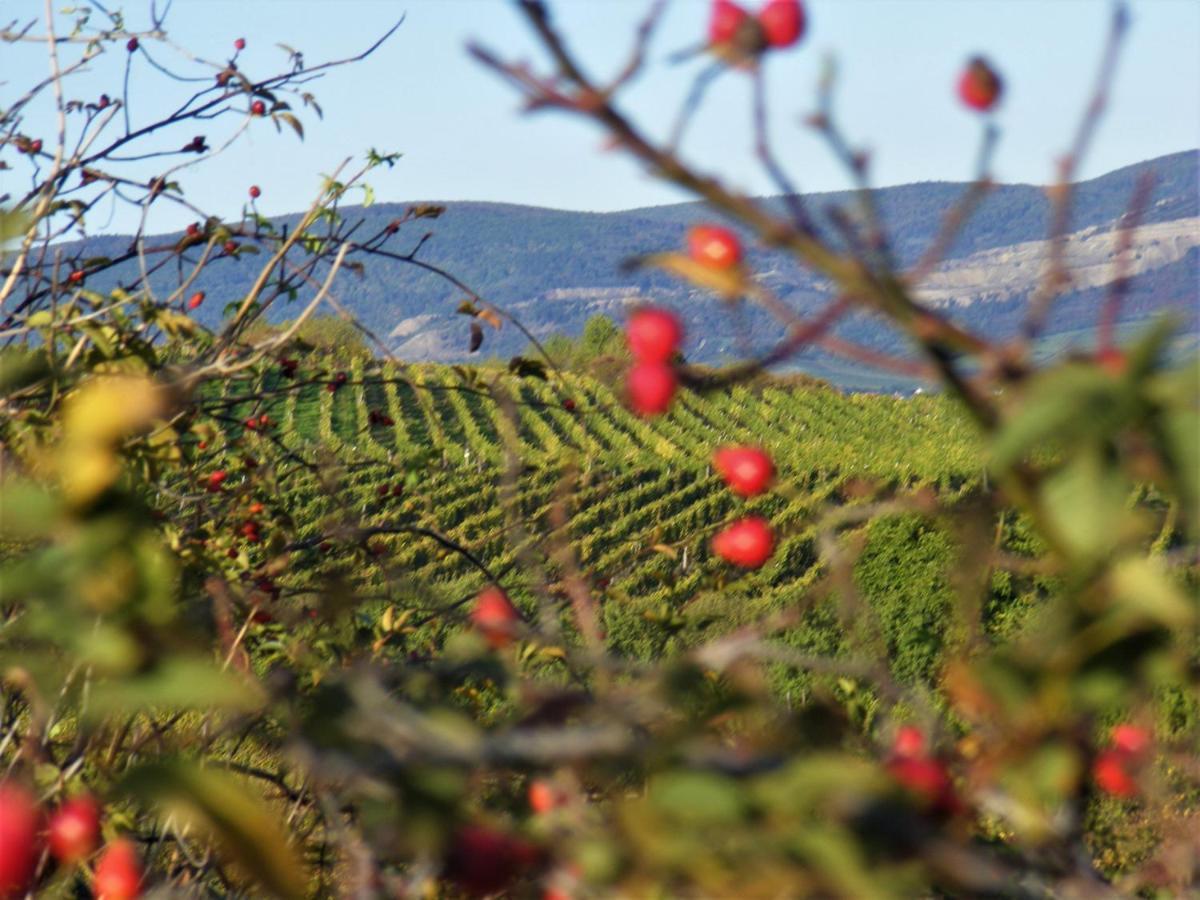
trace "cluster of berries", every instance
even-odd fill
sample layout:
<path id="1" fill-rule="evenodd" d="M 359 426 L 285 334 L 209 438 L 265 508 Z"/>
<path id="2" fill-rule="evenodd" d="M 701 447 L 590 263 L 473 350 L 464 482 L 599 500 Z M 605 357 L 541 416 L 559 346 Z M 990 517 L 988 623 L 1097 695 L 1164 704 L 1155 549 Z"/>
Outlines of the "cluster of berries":
<path id="1" fill-rule="evenodd" d="M 141 895 L 142 870 L 137 851 L 130 839 L 118 838 L 107 842 L 101 851 L 101 807 L 91 795 L 80 794 L 66 800 L 47 815 L 27 788 L 13 781 L 0 782 L 0 898 L 22 897 L 32 890 L 38 873 L 38 863 L 47 848 L 57 864 L 63 867 L 87 865 L 100 849 L 92 870 L 92 891 L 97 900 L 133 900 Z"/>

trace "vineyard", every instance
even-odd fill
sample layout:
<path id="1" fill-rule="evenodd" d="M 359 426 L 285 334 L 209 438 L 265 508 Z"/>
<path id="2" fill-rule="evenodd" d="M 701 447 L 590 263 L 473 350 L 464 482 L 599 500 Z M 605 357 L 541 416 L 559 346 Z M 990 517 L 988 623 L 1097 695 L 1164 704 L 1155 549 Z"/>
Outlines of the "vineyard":
<path id="1" fill-rule="evenodd" d="M 274 369 L 257 380 L 225 380 L 206 402 L 226 428 L 197 452 L 199 464 L 229 471 L 231 503 L 263 503 L 265 518 L 285 512 L 286 543 L 300 554 L 275 591 L 284 613 L 294 615 L 319 594 L 312 580 L 352 573 L 361 593 L 377 597 L 357 612 L 360 625 L 371 626 L 385 609 L 454 609 L 479 591 L 485 566 L 528 611 L 535 612 L 531 577 L 562 578 L 561 568 L 549 561 L 553 544 L 565 537 L 593 589 L 601 595 L 610 649 L 638 657 L 656 657 L 681 641 L 730 628 L 802 599 L 817 575 L 819 524 L 829 508 L 887 491 L 929 488 L 948 500 L 979 485 L 979 447 L 955 407 L 937 395 L 900 398 L 841 394 L 825 387 L 768 383 L 682 398 L 669 414 L 649 421 L 630 413 L 614 389 L 591 377 L 563 372 L 546 381 L 435 366 L 397 366 L 359 359 L 298 386 Z M 729 567 L 711 555 L 707 540 L 740 507 L 707 462 L 712 446 L 751 442 L 771 449 L 780 469 L 778 490 L 751 502 L 747 510 L 771 517 L 781 539 L 773 560 L 761 569 L 730 579 Z M 903 529 L 887 535 L 888 553 L 917 553 L 934 583 L 944 580 L 949 544 L 937 535 Z M 937 592 L 918 579 L 907 593 L 913 629 L 931 631 L 934 645 L 941 628 Z M 235 556 L 246 579 L 270 542 L 209 533 L 197 522 L 209 545 Z M 278 496 L 236 491 L 246 461 L 274 460 Z M 370 539 L 358 545 L 338 543 L 339 524 L 351 515 Z M 899 664 L 908 674 L 929 673 L 933 659 L 927 646 Z M 816 609 L 821 640 L 839 642 L 835 619 Z M 467 549 L 482 567 L 433 538 L 437 534 Z M 892 631 L 910 631 L 909 616 L 900 615 Z"/>
<path id="2" fill-rule="evenodd" d="M 309 86 L 384 49 L 404 17 L 357 54 L 314 60 L 271 34 L 230 35 L 224 60 L 210 61 L 167 36 L 167 5 L 151 3 L 146 30 L 92 2 L 0 29 L 6 45 L 44 47 L 50 72 L 18 62 L 30 85 L 0 106 L 0 167 L 31 186 L 0 198 L 0 862 L 0 898 L 210 896 L 466 898 L 1009 898 L 1193 896 L 1200 881 L 1200 444 L 1200 380 L 1166 320 L 1136 328 L 1139 241 L 1161 211 L 1150 178 L 1125 179 L 1105 290 L 1057 345 L 1052 325 L 1069 307 L 1081 161 L 1107 99 L 1129 12 L 1116 6 L 1090 101 L 1047 194 L 1046 270 L 1020 311 L 1020 332 L 990 330 L 921 299 L 973 227 L 999 233 L 986 209 L 1009 69 L 968 55 L 954 83 L 922 87 L 922 110 L 953 101 L 980 126 L 976 177 L 913 235 L 873 190 L 872 155 L 842 132 L 830 66 L 817 85 L 815 111 L 767 86 L 767 72 L 801 47 L 809 16 L 801 0 L 712 1 L 708 23 L 652 44 L 669 4 L 651 2 L 612 78 L 595 79 L 545 2 L 514 3 L 538 54 L 471 43 L 471 59 L 516 92 L 524 109 L 590 122 L 606 147 L 698 205 L 695 222 L 570 243 L 591 285 L 637 276 L 674 292 L 622 300 L 617 320 L 594 304 L 580 334 L 548 326 L 537 301 L 510 302 L 516 268 L 540 265 L 541 234 L 506 220 L 515 250 L 434 222 L 457 213 L 433 202 L 377 210 L 375 185 L 408 151 L 375 147 L 328 170 L 305 212 L 274 214 L 295 200 L 277 166 L 240 166 L 209 183 L 193 180 L 244 135 L 306 137 L 325 115 Z M 716 76 L 749 80 L 744 138 L 774 189 L 770 199 L 741 193 L 744 173 L 694 170 L 685 130 Z M 431 281 L 468 365 L 425 365 L 386 341 L 416 332 L 363 319 L 345 291 L 355 277 L 386 283 L 388 316 L 407 312 L 396 268 Z M 702 58 L 667 141 L 629 116 L 625 89 L 674 45 Z M 805 196 L 771 145 L 772 121 L 813 129 L 854 182 L 850 194 Z M 931 391 L 909 397 L 846 394 L 790 370 L 829 354 L 841 377 L 875 369 Z M 874 347 L 854 325 L 869 319 L 904 335 L 904 351 Z M 138 226 L 97 257 L 80 250 L 120 216 Z M 820 288 L 813 304 L 773 276 L 790 266 Z M 720 326 L 685 317 L 710 295 Z M 720 368 L 698 352 L 713 337 Z"/>

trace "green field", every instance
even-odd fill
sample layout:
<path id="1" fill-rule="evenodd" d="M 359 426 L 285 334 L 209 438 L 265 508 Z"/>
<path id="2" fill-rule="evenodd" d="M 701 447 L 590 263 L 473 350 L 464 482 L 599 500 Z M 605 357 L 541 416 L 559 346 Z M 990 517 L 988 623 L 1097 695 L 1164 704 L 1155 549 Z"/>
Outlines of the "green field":
<path id="1" fill-rule="evenodd" d="M 349 381 L 334 393 L 320 383 L 297 388 L 271 374 L 264 384 L 225 382 L 221 403 L 263 389 L 270 402 L 228 406 L 224 451 L 218 441 L 208 452 L 233 471 L 248 447 L 276 454 L 282 503 L 295 528 L 288 537 L 306 558 L 295 569 L 312 577 L 351 572 L 361 594 L 376 598 L 359 611 L 363 622 L 373 621 L 382 607 L 447 608 L 474 595 L 487 579 L 473 563 L 428 537 L 408 531 L 371 537 L 370 550 L 337 543 L 340 524 L 435 531 L 472 552 L 528 611 L 537 603 L 530 578 L 554 585 L 567 573 L 549 557 L 565 536 L 581 572 L 601 600 L 611 649 L 647 658 L 802 599 L 818 577 L 817 527 L 825 510 L 855 500 L 852 488 L 862 480 L 874 494 L 928 486 L 944 496 L 964 493 L 980 480 L 980 446 L 953 404 L 941 397 L 900 398 L 841 394 L 831 389 L 774 382 L 703 396 L 683 391 L 670 413 L 648 422 L 630 413 L 612 388 L 592 378 L 564 372 L 548 382 L 501 376 L 494 391 L 464 382 L 461 370 L 434 366 L 397 367 L 359 359 L 344 368 Z M 778 531 L 774 557 L 759 571 L 740 573 L 710 554 L 708 540 L 722 523 L 748 511 L 765 515 Z M 748 502 L 734 497 L 710 468 L 711 452 L 722 443 L 757 443 L 771 451 L 780 472 L 774 491 Z M 936 535 L 908 532 L 887 535 L 921 567 L 935 566 L 901 601 L 923 606 L 942 602 L 927 580 L 941 582 L 950 547 Z M 283 598 L 304 605 L 314 586 L 282 578 Z M 241 428 L 242 420 L 266 412 L 274 424 L 266 436 Z M 819 609 L 821 641 L 840 642 L 835 621 Z M 391 416 L 393 425 L 371 425 L 371 410 Z M 322 473 L 288 459 L 325 463 Z M 928 664 L 908 661 L 899 668 L 926 671 Z M 271 515 L 276 498 L 260 496 Z M 926 643 L 938 644 L 942 622 Z"/>

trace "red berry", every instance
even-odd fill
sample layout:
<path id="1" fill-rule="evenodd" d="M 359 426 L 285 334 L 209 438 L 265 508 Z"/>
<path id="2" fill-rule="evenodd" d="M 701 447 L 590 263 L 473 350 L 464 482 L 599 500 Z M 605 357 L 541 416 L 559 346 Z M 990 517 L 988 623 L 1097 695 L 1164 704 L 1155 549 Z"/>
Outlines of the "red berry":
<path id="1" fill-rule="evenodd" d="M 186 229 L 186 235 L 189 237 L 199 237 L 201 234 L 201 229 L 199 223 L 190 223 Z"/>
<path id="2" fill-rule="evenodd" d="M 772 528 L 766 520 L 757 516 L 751 516 L 739 520 L 728 526 L 712 538 L 712 548 L 715 553 L 731 563 L 746 568 L 759 568 L 769 559 L 773 551 L 775 538 Z"/>
<path id="3" fill-rule="evenodd" d="M 572 398 L 568 398 L 563 401 L 563 408 L 568 412 L 574 412 L 576 409 L 576 403 Z"/>
<path id="4" fill-rule="evenodd" d="M 127 51 L 131 53 L 135 52 L 139 47 L 139 39 L 136 37 L 131 37 L 126 44 Z"/>
<path id="5" fill-rule="evenodd" d="M 253 199 L 258 199 L 261 195 L 261 189 L 256 185 L 252 185 L 249 189 L 249 196 Z"/>
<path id="6" fill-rule="evenodd" d="M 719 270 L 726 270 L 738 266 L 744 257 L 738 236 L 728 229 L 713 225 L 697 225 L 689 229 L 687 236 L 688 255 L 694 261 L 707 267 Z"/>
<path id="7" fill-rule="evenodd" d="M 987 111 L 993 108 L 1002 93 L 1003 83 L 999 76 L 982 57 L 974 57 L 969 61 L 958 82 L 958 93 L 961 100 L 968 106 L 979 111 Z"/>
<path id="8" fill-rule="evenodd" d="M 249 430 L 253 430 L 257 429 L 258 425 L 257 419 L 252 416 L 246 419 L 244 423 L 245 428 Z"/>
<path id="9" fill-rule="evenodd" d="M 201 450 L 207 449 L 208 445 L 207 441 L 202 440 L 197 443 L 197 448 Z"/>
<path id="10" fill-rule="evenodd" d="M 268 413 L 262 413 L 258 418 L 258 424 L 260 428 L 265 428 L 269 427 L 270 423 L 270 419 Z"/>
<path id="11" fill-rule="evenodd" d="M 100 829 L 100 807 L 93 797 L 85 794 L 68 799 L 51 817 L 49 823 L 48 838 L 51 852 L 60 863 L 69 865 L 82 861 L 91 855 L 99 845 Z"/>
<path id="12" fill-rule="evenodd" d="M 198 291 L 192 295 L 187 304 L 189 309 L 196 309 L 202 304 L 205 298 L 205 292 L 201 291 Z"/>
<path id="13" fill-rule="evenodd" d="M 222 484 L 228 478 L 226 470 L 218 470 L 213 472 L 208 476 L 207 483 L 207 490 L 210 492 L 215 492 L 219 490 Z"/>
<path id="14" fill-rule="evenodd" d="M 84 280 L 85 274 L 83 270 L 73 270 L 68 277 L 68 282 L 75 284 L 81 283 Z"/>
<path id="15" fill-rule="evenodd" d="M 43 143 L 42 139 L 38 138 L 33 140 L 29 143 L 27 152 L 31 155 L 34 155 L 40 153 L 43 147 Z"/>
<path id="16" fill-rule="evenodd" d="M 1118 797 L 1132 797 L 1138 793 L 1138 783 L 1127 769 L 1128 761 L 1127 756 L 1120 751 L 1109 749 L 1100 752 L 1093 763 L 1092 774 L 1097 785 L 1105 792 Z"/>
<path id="17" fill-rule="evenodd" d="M 530 808 L 536 813 L 543 814 L 565 804 L 567 797 L 550 782 L 544 779 L 535 779 L 530 783 L 528 791 L 528 800 Z"/>
<path id="18" fill-rule="evenodd" d="M 101 110 L 105 109 L 111 104 L 111 98 L 106 94 L 101 94 L 97 102 L 97 108 Z"/>
<path id="19" fill-rule="evenodd" d="M 714 466 L 733 492 L 746 498 L 761 493 L 769 487 L 775 475 L 774 465 L 769 455 L 759 448 L 748 446 L 744 447 L 724 447 L 717 450 L 713 458 Z"/>
<path id="20" fill-rule="evenodd" d="M 235 48 L 237 51 L 241 51 L 245 49 L 246 43 L 245 38 L 237 38 L 234 43 Z"/>
<path id="21" fill-rule="evenodd" d="M 714 0 L 711 8 L 708 29 L 708 38 L 710 45 L 724 45 L 733 43 L 737 37 L 740 30 L 748 19 L 749 15 L 743 8 L 729 0 Z"/>
<path id="22" fill-rule="evenodd" d="M 24 895 L 34 874 L 39 854 L 38 839 L 40 820 L 36 799 L 28 790 L 15 784 L 0 782 L 0 898 L 16 898 Z"/>
<path id="23" fill-rule="evenodd" d="M 142 878 L 141 864 L 136 850 L 132 842 L 126 839 L 119 839 L 109 843 L 95 866 L 94 891 L 96 900 L 133 900 L 141 895 L 140 883 Z"/>
<path id="24" fill-rule="evenodd" d="M 496 585 L 490 585 L 480 592 L 470 616 L 471 621 L 492 647 L 498 649 L 508 645 L 515 638 L 520 620 L 520 615 L 504 591 Z"/>
<path id="25" fill-rule="evenodd" d="M 250 109 L 251 114 L 255 116 L 261 116 L 265 114 L 266 110 L 265 103 L 261 100 L 256 100 L 252 102 Z"/>
<path id="26" fill-rule="evenodd" d="M 380 485 L 377 491 L 378 496 L 382 497 L 386 496 L 389 492 L 389 488 L 387 484 L 383 485 Z"/>
<path id="27" fill-rule="evenodd" d="M 920 799 L 924 805 L 943 812 L 954 812 L 959 805 L 950 776 L 944 764 L 937 760 L 925 757 L 902 756 L 892 759 L 887 765 L 888 770 L 897 782 Z"/>
<path id="28" fill-rule="evenodd" d="M 897 757 L 918 758 L 926 755 L 926 740 L 923 732 L 914 726 L 906 725 L 897 730 L 892 747 L 892 753 Z"/>
<path id="29" fill-rule="evenodd" d="M 806 26 L 805 10 L 799 0 L 770 0 L 757 16 L 768 46 L 775 48 L 785 48 L 798 42 L 803 36 Z"/>
<path id="30" fill-rule="evenodd" d="M 537 863 L 540 855 L 536 847 L 525 841 L 482 826 L 466 824 L 454 836 L 445 861 L 445 876 L 472 897 L 483 897 L 502 892 L 526 869 Z"/>
<path id="31" fill-rule="evenodd" d="M 1111 736 L 1114 749 L 1130 757 L 1140 757 L 1149 749 L 1152 739 L 1150 733 L 1145 729 L 1135 725 L 1125 723 L 1115 726 L 1112 730 Z"/>
<path id="32" fill-rule="evenodd" d="M 669 408 L 677 387 L 677 380 L 673 369 L 669 365 L 659 362 L 639 362 L 629 370 L 626 381 L 626 386 L 631 406 L 640 416 L 649 417 L 663 413 Z"/>
<path id="33" fill-rule="evenodd" d="M 239 245 L 233 240 L 228 240 L 224 243 L 223 248 L 225 253 L 231 255 L 237 251 Z"/>
<path id="34" fill-rule="evenodd" d="M 683 329 L 676 315 L 668 310 L 655 307 L 647 307 L 638 310 L 631 315 L 626 328 L 627 343 L 633 356 L 640 362 L 666 362 L 675 354 L 682 339 Z"/>
<path id="35" fill-rule="evenodd" d="M 263 504 L 259 502 L 253 502 L 248 509 L 248 512 L 253 515 L 261 514 L 264 510 Z"/>

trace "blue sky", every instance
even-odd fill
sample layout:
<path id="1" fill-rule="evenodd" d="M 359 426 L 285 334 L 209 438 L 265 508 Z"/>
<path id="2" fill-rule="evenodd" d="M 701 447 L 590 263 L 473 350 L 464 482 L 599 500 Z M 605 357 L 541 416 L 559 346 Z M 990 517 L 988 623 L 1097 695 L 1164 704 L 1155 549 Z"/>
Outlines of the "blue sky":
<path id="1" fill-rule="evenodd" d="M 601 149 L 602 136 L 591 126 L 552 112 L 522 117 L 513 91 L 465 56 L 464 43 L 475 37 L 510 58 L 542 59 L 519 14 L 504 0 L 175 0 L 167 25 L 174 38 L 204 57 L 222 59 L 237 36 L 249 41 L 240 65 L 251 76 L 271 73 L 283 58 L 276 41 L 302 49 L 310 63 L 357 52 L 403 14 L 407 20 L 390 42 L 368 61 L 335 72 L 311 87 L 327 111 L 323 124 L 308 116 L 305 143 L 258 122 L 240 146 L 183 179 L 193 197 L 231 197 L 220 214 L 235 215 L 246 185 L 258 182 L 264 191 L 261 207 L 271 214 L 303 207 L 318 184 L 317 175 L 372 146 L 404 153 L 399 165 L 373 179 L 379 200 L 499 200 L 574 209 L 605 210 L 678 201 L 687 197 L 646 177 L 635 165 Z M 1054 158 L 1067 147 L 1096 69 L 1111 7 L 1100 0 L 812 0 L 809 32 L 801 46 L 769 60 L 776 147 L 804 191 L 844 188 L 848 180 L 820 141 L 797 123 L 812 107 L 821 60 L 836 54 L 840 75 L 839 112 L 846 133 L 872 151 L 879 184 L 969 178 L 980 124 L 954 100 L 953 82 L 966 56 L 982 51 L 1004 73 L 1008 90 L 998 118 L 1005 131 L 995 161 L 1001 180 L 1043 183 L 1052 177 Z M 1200 145 L 1200 4 L 1189 0 L 1133 0 L 1133 21 L 1111 105 L 1083 174 L 1096 175 L 1135 161 Z M 749 191 L 771 190 L 752 157 L 748 80 L 734 71 L 719 81 L 688 135 L 684 154 Z M 703 38 L 708 0 L 675 0 L 653 47 L 653 67 L 623 101 L 654 133 L 665 134 L 697 65 L 667 66 L 664 57 Z M 592 72 L 609 72 L 625 57 L 632 28 L 649 0 L 560 0 L 550 6 Z M 0 104 L 11 98 L 23 72 L 42 74 L 46 64 L 35 47 L 0 45 Z M 123 53 L 112 53 L 72 82 L 78 97 L 119 92 Z M 135 116 L 170 101 L 147 71 L 135 72 Z M 6 0 L 2 17 L 34 18 L 41 0 Z M 145 26 L 149 2 L 123 4 L 132 26 Z M 28 182 L 19 172 L 0 172 L 0 194 Z"/>

